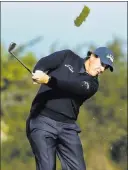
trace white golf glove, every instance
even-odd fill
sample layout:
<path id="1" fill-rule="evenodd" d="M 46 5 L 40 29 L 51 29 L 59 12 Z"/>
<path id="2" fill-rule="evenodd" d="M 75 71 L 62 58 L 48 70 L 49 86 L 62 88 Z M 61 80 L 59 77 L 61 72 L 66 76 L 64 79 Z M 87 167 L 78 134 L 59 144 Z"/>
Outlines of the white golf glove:
<path id="1" fill-rule="evenodd" d="M 34 82 L 32 83 L 35 84 L 47 84 L 49 80 L 50 77 L 44 72 L 40 70 L 36 70 L 35 73 L 32 73 L 32 78 Z"/>

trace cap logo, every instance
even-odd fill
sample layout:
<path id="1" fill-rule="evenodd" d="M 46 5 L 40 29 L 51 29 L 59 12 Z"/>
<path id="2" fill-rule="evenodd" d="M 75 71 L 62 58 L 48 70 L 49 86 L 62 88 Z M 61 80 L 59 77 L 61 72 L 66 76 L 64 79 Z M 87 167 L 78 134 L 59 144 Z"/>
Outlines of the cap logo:
<path id="1" fill-rule="evenodd" d="M 111 60 L 112 63 L 114 59 L 114 57 L 110 54 L 106 56 L 107 58 Z"/>

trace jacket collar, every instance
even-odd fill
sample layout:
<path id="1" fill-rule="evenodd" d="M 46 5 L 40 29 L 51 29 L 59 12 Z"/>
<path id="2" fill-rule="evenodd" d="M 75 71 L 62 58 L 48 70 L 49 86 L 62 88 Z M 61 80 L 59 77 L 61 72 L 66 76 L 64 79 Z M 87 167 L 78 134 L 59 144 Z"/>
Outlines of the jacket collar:
<path id="1" fill-rule="evenodd" d="M 79 73 L 82 74 L 87 74 L 85 66 L 84 62 L 85 64 L 85 59 L 86 58 L 82 59 L 81 67 L 80 68 Z"/>

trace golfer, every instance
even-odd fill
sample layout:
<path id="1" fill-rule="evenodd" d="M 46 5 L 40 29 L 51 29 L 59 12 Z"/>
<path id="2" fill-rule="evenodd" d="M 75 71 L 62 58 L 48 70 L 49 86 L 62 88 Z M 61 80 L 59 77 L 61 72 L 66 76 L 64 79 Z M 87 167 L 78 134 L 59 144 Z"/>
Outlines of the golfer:
<path id="1" fill-rule="evenodd" d="M 86 165 L 84 159 L 82 145 L 79 136 L 81 130 L 75 121 L 77 120 L 80 106 L 88 99 L 94 95 L 98 90 L 99 85 L 98 80 L 98 76 L 108 69 L 113 70 L 113 54 L 111 50 L 105 47 L 98 47 L 94 52 L 89 51 L 85 59 L 82 58 L 70 50 L 64 50 L 56 52 L 48 56 L 42 58 L 38 61 L 33 70 L 32 79 L 34 84 L 40 84 L 40 87 L 32 103 L 29 116 L 27 120 L 26 127 L 27 136 L 34 154 L 36 163 L 36 170 L 56 170 L 56 155 L 58 155 L 62 166 L 62 170 L 86 170 Z"/>

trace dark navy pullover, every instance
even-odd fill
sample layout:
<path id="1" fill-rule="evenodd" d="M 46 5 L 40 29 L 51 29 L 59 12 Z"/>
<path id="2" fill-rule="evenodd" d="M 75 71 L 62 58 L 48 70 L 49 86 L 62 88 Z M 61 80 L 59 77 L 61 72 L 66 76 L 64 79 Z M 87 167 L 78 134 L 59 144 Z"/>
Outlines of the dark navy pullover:
<path id="1" fill-rule="evenodd" d="M 38 61 L 33 70 L 34 73 L 37 70 L 41 70 L 45 72 L 48 72 L 48 74 L 51 78 L 47 85 L 43 84 L 42 84 L 39 89 L 32 103 L 30 114 L 31 117 L 41 113 L 56 120 L 57 119 L 57 115 L 60 115 L 61 120 L 61 116 L 73 120 L 77 120 L 78 115 L 80 106 L 84 103 L 83 102 L 91 97 L 97 92 L 99 85 L 97 77 L 92 76 L 87 73 L 84 67 L 84 65 L 85 59 L 82 58 L 70 50 L 63 50 L 54 53 L 48 56 L 42 58 Z"/>

